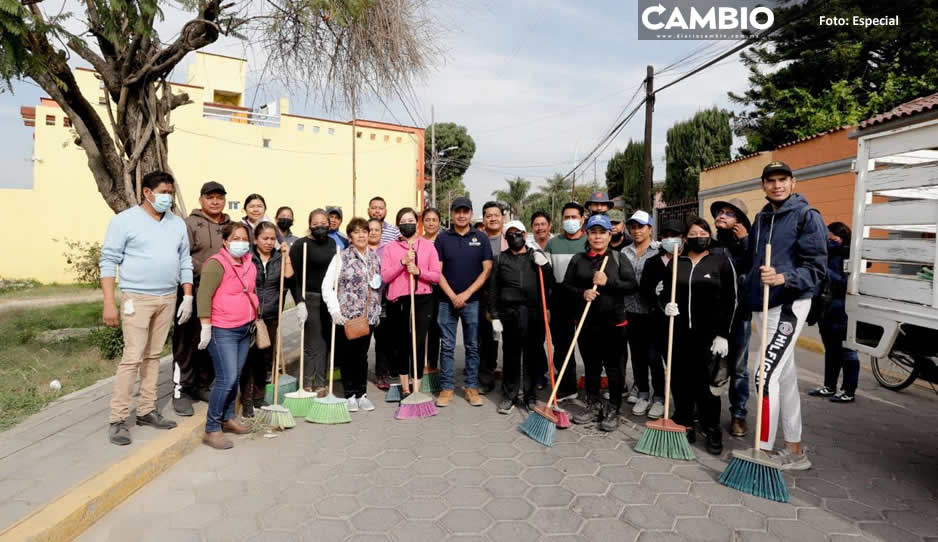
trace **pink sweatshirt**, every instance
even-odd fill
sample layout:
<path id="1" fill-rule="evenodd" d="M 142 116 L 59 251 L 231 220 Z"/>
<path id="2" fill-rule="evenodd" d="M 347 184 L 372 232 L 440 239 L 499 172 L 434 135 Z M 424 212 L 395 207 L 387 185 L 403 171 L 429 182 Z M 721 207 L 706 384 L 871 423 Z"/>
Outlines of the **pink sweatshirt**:
<path id="1" fill-rule="evenodd" d="M 381 260 L 381 272 L 383 282 L 388 285 L 387 294 L 387 299 L 393 301 L 400 297 L 409 295 L 409 274 L 401 261 L 406 256 L 408 249 L 408 242 L 400 239 L 389 243 L 382 247 Z M 421 272 L 416 277 L 415 294 L 428 294 L 432 292 L 432 285 L 438 283 L 441 275 L 441 266 L 436 248 L 433 243 L 419 236 L 415 242 L 416 264 Z"/>

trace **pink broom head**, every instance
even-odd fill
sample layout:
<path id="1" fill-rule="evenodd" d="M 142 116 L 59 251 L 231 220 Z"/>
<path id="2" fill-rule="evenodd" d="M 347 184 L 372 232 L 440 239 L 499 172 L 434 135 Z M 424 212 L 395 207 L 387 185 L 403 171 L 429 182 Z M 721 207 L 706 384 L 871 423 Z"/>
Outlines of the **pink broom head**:
<path id="1" fill-rule="evenodd" d="M 395 418 L 399 420 L 425 418 L 435 416 L 438 412 L 436 407 L 433 402 L 425 402 L 421 403 L 410 403 L 412 404 L 401 403 L 398 408 Z"/>
<path id="2" fill-rule="evenodd" d="M 572 424 L 569 415 L 565 410 L 555 407 L 553 413 L 557 419 L 557 427 L 561 429 L 566 429 L 572 426 Z"/>

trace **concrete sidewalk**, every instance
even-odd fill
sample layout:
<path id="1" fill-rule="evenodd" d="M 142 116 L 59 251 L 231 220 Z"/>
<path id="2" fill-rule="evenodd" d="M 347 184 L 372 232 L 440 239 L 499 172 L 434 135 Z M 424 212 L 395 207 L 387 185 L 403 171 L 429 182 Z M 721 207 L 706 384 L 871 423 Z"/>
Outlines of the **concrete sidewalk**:
<path id="1" fill-rule="evenodd" d="M 59 399 L 2 435 L 0 442 L 0 533 L 88 479 L 144 450 L 166 432 L 134 425 L 133 410 L 130 419 L 133 442 L 130 446 L 116 446 L 109 443 L 107 434 L 109 406 L 113 384 L 112 377 Z M 167 418 L 182 422 L 169 405 L 173 389 L 172 376 L 172 355 L 161 360 L 158 390 L 158 408 Z M 292 311 L 286 311 L 284 321 L 284 351 L 287 359 L 295 359 L 298 345 L 298 329 Z M 204 410 L 196 414 L 204 419 Z"/>

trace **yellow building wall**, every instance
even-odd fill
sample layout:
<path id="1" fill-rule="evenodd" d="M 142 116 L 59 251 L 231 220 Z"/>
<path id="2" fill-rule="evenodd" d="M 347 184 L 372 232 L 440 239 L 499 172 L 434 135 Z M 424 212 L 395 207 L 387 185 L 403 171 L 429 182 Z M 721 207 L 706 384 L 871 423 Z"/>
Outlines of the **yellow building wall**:
<path id="1" fill-rule="evenodd" d="M 232 103 L 226 100 L 220 103 L 232 105 L 243 106 L 247 64 L 246 60 L 200 52 L 195 54 L 193 61 L 188 68 L 187 84 L 204 87 L 205 91 L 205 102 L 215 102 L 215 91 L 237 95 L 237 103 Z"/>
<path id="2" fill-rule="evenodd" d="M 295 234 L 305 234 L 308 214 L 315 207 L 342 206 L 346 224 L 352 216 L 367 216 L 368 199 L 379 194 L 387 200 L 389 221 L 401 206 L 418 206 L 418 180 L 415 165 L 422 151 L 412 133 L 388 129 L 358 127 L 363 136 L 356 141 L 357 201 L 352 210 L 352 127 L 348 123 L 281 115 L 279 128 L 202 118 L 203 89 L 181 86 L 173 90 L 187 92 L 194 103 L 175 109 L 171 120 L 176 130 L 169 138 L 170 163 L 188 212 L 198 207 L 199 188 L 210 179 L 226 185 L 231 219 L 243 218 L 242 204 L 247 195 L 256 192 L 265 197 L 271 219 L 278 206 L 290 205 L 296 214 Z M 0 276 L 7 278 L 34 278 L 44 282 L 70 282 L 75 279 L 66 266 L 61 240 L 65 238 L 90 242 L 103 241 L 108 222 L 114 215 L 97 190 L 83 149 L 73 144 L 70 129 L 63 126 L 64 113 L 56 106 L 36 106 L 34 150 L 34 188 L 24 190 L 0 189 L 6 212 L 0 214 L 0 228 L 6 231 L 29 230 L 28 250 L 19 257 L 0 259 Z M 79 69 L 75 74 L 85 96 L 97 96 L 100 91 L 93 73 Z M 56 115 L 56 126 L 45 126 L 46 115 Z M 107 119 L 105 110 L 100 106 L 101 117 Z"/>

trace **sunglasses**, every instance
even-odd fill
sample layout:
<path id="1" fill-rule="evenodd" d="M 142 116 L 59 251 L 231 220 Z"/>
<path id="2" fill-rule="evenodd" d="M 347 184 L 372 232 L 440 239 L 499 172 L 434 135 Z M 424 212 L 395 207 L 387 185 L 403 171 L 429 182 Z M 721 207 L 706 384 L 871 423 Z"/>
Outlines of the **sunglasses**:
<path id="1" fill-rule="evenodd" d="M 717 216 L 725 216 L 729 218 L 736 218 L 736 215 L 737 216 L 735 212 L 731 210 L 721 210 L 718 214 Z"/>

